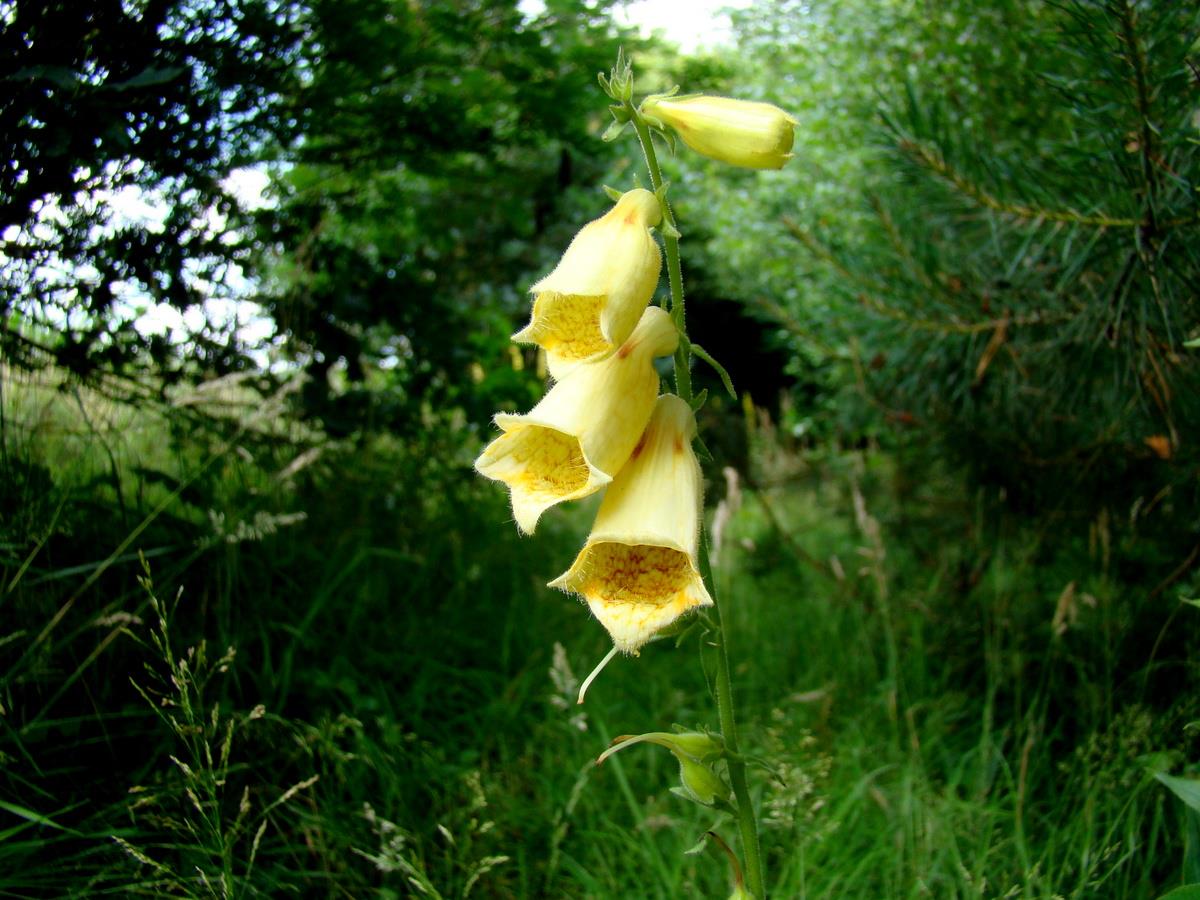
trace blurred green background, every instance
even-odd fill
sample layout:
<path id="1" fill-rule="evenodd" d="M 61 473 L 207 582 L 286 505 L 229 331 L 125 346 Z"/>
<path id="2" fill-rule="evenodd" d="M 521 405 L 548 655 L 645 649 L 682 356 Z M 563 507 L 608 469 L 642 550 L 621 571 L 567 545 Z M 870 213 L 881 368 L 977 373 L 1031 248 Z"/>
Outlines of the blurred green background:
<path id="1" fill-rule="evenodd" d="M 526 4 L 456 0 L 178 0 L 80 3 L 0 1 L 0 132 L 10 150 L 0 192 L 0 896 L 727 897 L 730 873 L 718 852 L 684 855 L 715 820 L 667 792 L 678 773 L 668 754 L 635 747 L 596 769 L 591 762 L 616 734 L 717 725 L 696 638 L 614 661 L 577 708 L 577 685 L 609 646 L 582 604 L 543 585 L 569 565 L 591 522 L 595 500 L 545 515 L 536 537 L 518 538 L 502 489 L 471 470 L 496 410 L 525 411 L 545 388 L 536 355 L 507 341 L 528 314 L 528 286 L 551 268 L 577 228 L 608 208 L 601 186 L 646 184 L 635 143 L 600 141 L 608 116 L 596 79 L 625 47 L 643 94 L 672 86 L 773 102 L 799 118 L 794 158 L 782 172 L 734 171 L 681 151 L 664 162 L 681 227 L 691 335 L 731 370 L 737 399 L 700 363 L 711 545 L 732 644 L 744 747 L 771 767 L 752 770 L 772 897 L 1155 897 L 1200 880 L 1199 612 L 1200 502 L 1200 13 L 1192 4 L 1122 0 L 761 0 L 733 13 L 730 40 L 690 54 L 619 25 L 613 5 L 573 0 Z"/>

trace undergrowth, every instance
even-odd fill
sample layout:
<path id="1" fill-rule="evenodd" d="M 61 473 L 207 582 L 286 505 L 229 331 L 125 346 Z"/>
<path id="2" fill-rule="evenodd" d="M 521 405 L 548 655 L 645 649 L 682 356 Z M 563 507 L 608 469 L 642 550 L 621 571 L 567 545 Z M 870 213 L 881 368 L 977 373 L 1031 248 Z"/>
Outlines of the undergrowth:
<path id="1" fill-rule="evenodd" d="M 662 897 L 725 895 L 721 871 L 686 853 L 715 821 L 662 791 L 677 775 L 665 754 L 626 752 L 597 768 L 591 762 L 632 721 L 707 725 L 704 676 L 658 646 L 614 662 L 577 707 L 579 679 L 605 652 L 604 636 L 583 608 L 543 585 L 563 568 L 592 515 L 591 506 L 551 517 L 535 539 L 510 538 L 503 498 L 474 480 L 467 466 L 480 436 L 454 418 L 431 419 L 421 435 L 332 438 L 290 419 L 286 396 L 260 397 L 248 381 L 207 387 L 207 394 L 118 402 L 93 386 L 4 374 L 0 549 L 0 892 L 7 896 Z M 737 673 L 755 771 L 773 897 L 1155 897 L 1181 880 L 1184 808 L 1153 776 L 1186 773 L 1197 758 L 1193 615 L 1188 575 L 1162 585 L 1177 564 L 1109 520 L 1077 533 L 1039 529 L 1006 511 L 1003 497 L 966 489 L 955 471 L 913 463 L 902 451 L 806 449 L 752 426 L 750 472 L 709 474 L 717 569 L 745 669 Z"/>

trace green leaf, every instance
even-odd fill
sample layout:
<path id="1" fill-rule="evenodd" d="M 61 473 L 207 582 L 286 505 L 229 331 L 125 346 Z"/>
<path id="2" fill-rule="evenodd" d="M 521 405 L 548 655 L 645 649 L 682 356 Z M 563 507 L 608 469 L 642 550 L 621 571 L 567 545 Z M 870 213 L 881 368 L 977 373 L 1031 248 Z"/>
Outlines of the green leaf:
<path id="1" fill-rule="evenodd" d="M 67 67 L 47 65 L 37 65 L 24 67 L 4 77 L 3 80 L 8 81 L 34 80 L 41 79 L 48 81 L 61 88 L 66 89 L 74 88 L 81 83 L 81 79 L 75 71 Z"/>
<path id="2" fill-rule="evenodd" d="M 623 195 L 621 191 L 606 184 L 601 187 L 605 193 L 612 201 L 617 202 Z"/>
<path id="3" fill-rule="evenodd" d="M 1190 808 L 1200 813 L 1200 780 L 1194 779 L 1182 778 L 1161 773 L 1156 773 L 1154 777 L 1167 787 Z"/>
<path id="4" fill-rule="evenodd" d="M 731 397 L 736 401 L 737 395 L 730 377 L 726 369 L 713 358 L 710 354 L 697 344 L 691 343 L 691 352 L 710 365 L 717 372 L 721 379 L 724 386 Z"/>
<path id="5" fill-rule="evenodd" d="M 0 809 L 33 823 L 74 834 L 79 833 L 60 825 L 45 815 L 21 806 L 4 801 L 0 801 Z M 61 811 L 66 812 L 82 804 L 76 804 Z"/>
<path id="6" fill-rule="evenodd" d="M 1161 896 L 1158 900 L 1200 900 L 1200 885 L 1194 884 L 1188 884 L 1176 888 Z"/>
<path id="7" fill-rule="evenodd" d="M 173 81 L 186 72 L 185 68 L 180 66 L 161 68 L 147 68 L 140 73 L 126 80 L 105 85 L 106 89 L 119 91 L 154 86 Z"/>
<path id="8" fill-rule="evenodd" d="M 1200 337 L 1199 337 L 1186 341 L 1183 344 L 1184 347 L 1190 349 L 1196 349 L 1200 348 Z"/>
<path id="9" fill-rule="evenodd" d="M 1185 884 L 1195 884 L 1200 883 L 1200 814 L 1190 808 L 1185 811 L 1185 834 L 1184 839 L 1183 880 Z"/>
<path id="10" fill-rule="evenodd" d="M 708 394 L 707 388 L 703 388 L 698 394 L 694 396 L 691 402 L 691 407 L 694 412 L 698 412 L 704 405 L 707 400 Z"/>

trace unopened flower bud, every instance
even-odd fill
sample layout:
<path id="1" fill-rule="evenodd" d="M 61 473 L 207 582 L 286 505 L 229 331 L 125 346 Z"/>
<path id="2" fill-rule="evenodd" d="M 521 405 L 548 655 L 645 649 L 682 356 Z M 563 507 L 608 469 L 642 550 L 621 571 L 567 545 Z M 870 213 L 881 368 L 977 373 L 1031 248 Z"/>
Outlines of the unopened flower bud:
<path id="1" fill-rule="evenodd" d="M 689 797 L 702 805 L 709 806 L 728 802 L 731 792 L 728 786 L 709 766 L 686 757 L 677 755 L 680 765 L 680 774 L 682 786 Z"/>
<path id="2" fill-rule="evenodd" d="M 612 746 L 597 759 L 597 766 L 613 754 L 636 743 L 653 743 L 667 748 L 678 758 L 688 758 L 698 762 L 710 761 L 719 757 L 725 751 L 719 735 L 715 736 L 701 732 L 652 732 L 639 735 L 619 737 L 613 741 Z"/>
<path id="3" fill-rule="evenodd" d="M 709 764 L 722 756 L 724 752 L 723 741 L 719 735 L 715 736 L 699 732 L 670 733 L 666 732 L 652 732 L 639 735 L 619 737 L 597 760 L 598 766 L 616 752 L 637 743 L 652 743 L 668 748 L 680 764 L 681 788 L 671 788 L 672 792 L 706 806 L 725 805 L 730 800 L 731 791 L 724 781 L 713 771 Z"/>
<path id="4" fill-rule="evenodd" d="M 780 169 L 791 156 L 796 120 L 778 107 L 767 103 L 704 95 L 677 98 L 650 96 L 641 104 L 641 113 L 673 129 L 687 146 L 704 156 L 736 166 L 757 169 Z"/>

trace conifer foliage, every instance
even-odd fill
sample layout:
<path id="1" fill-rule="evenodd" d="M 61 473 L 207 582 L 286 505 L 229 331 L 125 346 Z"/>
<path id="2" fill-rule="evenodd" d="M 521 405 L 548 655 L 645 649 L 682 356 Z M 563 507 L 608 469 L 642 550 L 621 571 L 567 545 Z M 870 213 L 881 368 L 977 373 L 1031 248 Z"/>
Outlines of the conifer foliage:
<path id="1" fill-rule="evenodd" d="M 870 238 L 853 250 L 833 249 L 833 240 L 793 224 L 794 235 L 837 273 L 862 380 L 893 424 L 940 439 L 984 481 L 1001 486 L 1017 505 L 1091 516 L 1106 508 L 1133 521 L 1151 505 L 1194 510 L 1200 407 L 1200 242 L 1196 165 L 1200 144 L 1200 72 L 1195 51 L 1200 14 L 1192 4 L 1081 0 L 1020 12 L 1027 4 L 997 4 L 971 26 L 993 31 L 981 70 L 989 77 L 959 80 L 938 72 L 948 55 L 930 54 L 909 63 L 909 83 L 896 82 L 883 112 L 891 162 L 872 203 L 876 214 Z M 1022 23 L 1017 30 L 1004 25 L 1013 15 Z"/>

